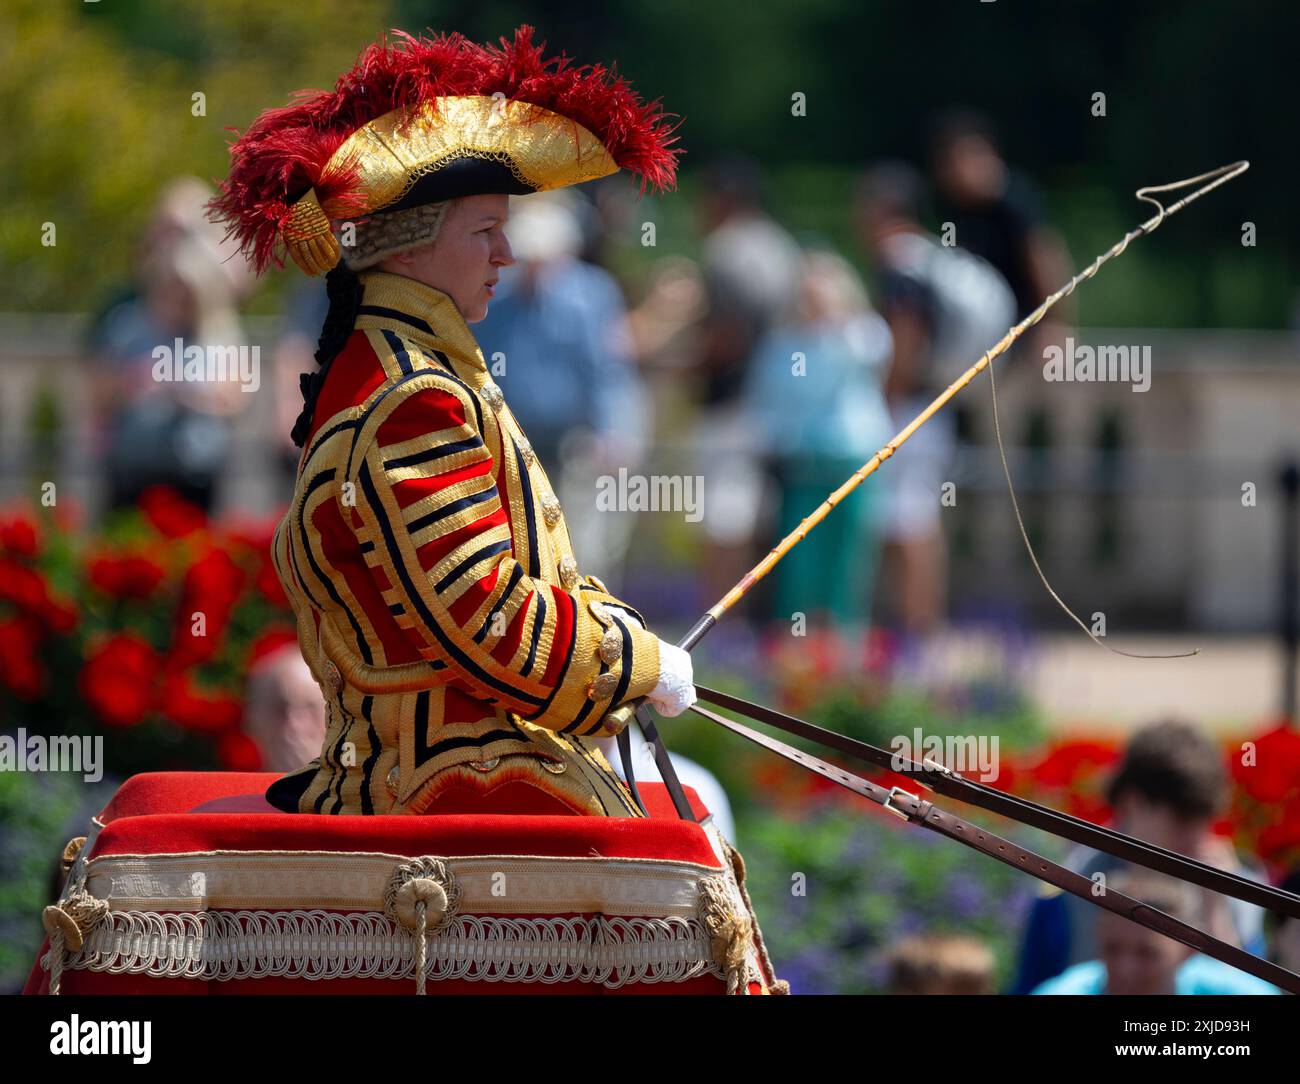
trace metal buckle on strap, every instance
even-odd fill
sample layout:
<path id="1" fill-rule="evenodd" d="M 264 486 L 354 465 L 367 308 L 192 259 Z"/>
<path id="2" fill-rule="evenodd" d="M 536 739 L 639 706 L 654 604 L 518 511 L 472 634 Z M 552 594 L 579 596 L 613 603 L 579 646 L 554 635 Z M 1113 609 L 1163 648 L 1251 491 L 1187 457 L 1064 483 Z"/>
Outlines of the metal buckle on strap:
<path id="1" fill-rule="evenodd" d="M 895 786 L 890 789 L 888 796 L 883 804 L 884 809 L 907 821 L 911 821 L 911 816 L 901 810 L 890 804 L 896 795 L 902 795 L 913 800 L 915 802 L 919 801 L 918 796 L 904 790 L 897 786 Z"/>

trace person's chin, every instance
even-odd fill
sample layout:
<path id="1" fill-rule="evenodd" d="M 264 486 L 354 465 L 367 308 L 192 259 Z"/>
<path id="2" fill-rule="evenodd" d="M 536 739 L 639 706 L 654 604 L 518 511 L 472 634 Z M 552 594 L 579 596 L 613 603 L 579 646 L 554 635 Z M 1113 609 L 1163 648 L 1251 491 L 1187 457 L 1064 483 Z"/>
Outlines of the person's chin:
<path id="1" fill-rule="evenodd" d="M 488 312 L 489 301 L 485 299 L 470 309 L 466 316 L 466 323 L 474 323 L 481 322 L 486 316 Z"/>

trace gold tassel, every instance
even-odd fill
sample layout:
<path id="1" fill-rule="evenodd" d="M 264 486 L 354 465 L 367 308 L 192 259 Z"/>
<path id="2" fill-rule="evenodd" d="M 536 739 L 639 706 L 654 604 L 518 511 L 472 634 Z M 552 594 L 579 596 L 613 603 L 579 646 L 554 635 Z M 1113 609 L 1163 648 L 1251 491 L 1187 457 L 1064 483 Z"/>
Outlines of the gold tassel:
<path id="1" fill-rule="evenodd" d="M 322 208 L 313 188 L 295 203 L 290 219 L 281 232 L 291 258 L 302 271 L 311 276 L 319 276 L 336 266 L 340 257 L 340 247 L 331 230 L 329 220 Z"/>

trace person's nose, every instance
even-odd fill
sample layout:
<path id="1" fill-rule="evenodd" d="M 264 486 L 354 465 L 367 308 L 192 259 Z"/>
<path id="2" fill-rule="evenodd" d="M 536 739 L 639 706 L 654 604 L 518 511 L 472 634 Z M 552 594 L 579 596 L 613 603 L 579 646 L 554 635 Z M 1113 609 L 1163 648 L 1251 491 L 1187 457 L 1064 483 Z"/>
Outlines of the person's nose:
<path id="1" fill-rule="evenodd" d="M 500 267 L 512 266 L 516 261 L 508 239 L 502 231 L 499 235 L 499 240 L 491 258 L 493 265 Z"/>

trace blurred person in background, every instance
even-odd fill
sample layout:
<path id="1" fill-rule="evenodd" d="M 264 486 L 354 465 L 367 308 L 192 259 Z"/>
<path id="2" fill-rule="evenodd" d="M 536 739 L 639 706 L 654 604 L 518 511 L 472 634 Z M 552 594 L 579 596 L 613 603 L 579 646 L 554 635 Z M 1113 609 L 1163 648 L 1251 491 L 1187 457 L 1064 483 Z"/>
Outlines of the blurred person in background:
<path id="1" fill-rule="evenodd" d="M 931 156 L 934 179 L 940 195 L 939 218 L 954 225 L 956 245 L 985 259 L 1002 274 L 1016 297 L 1015 321 L 1023 318 L 1071 277 L 1070 260 L 1061 236 L 1046 223 L 1036 190 L 1027 179 L 1009 167 L 1000 154 L 992 123 L 977 111 L 958 109 L 942 113 L 932 125 Z M 1059 334 L 1046 320 L 1022 339 L 1027 354 Z M 1059 323 L 1071 320 L 1069 299 L 1055 306 L 1051 319 Z"/>
<path id="2" fill-rule="evenodd" d="M 185 346 L 236 348 L 249 345 L 237 309 L 254 282 L 247 263 L 204 214 L 213 190 L 195 178 L 179 178 L 165 189 L 137 254 L 132 289 L 94 320 L 89 347 L 98 364 L 96 399 L 105 422 L 104 455 L 109 483 L 108 510 L 131 507 L 143 491 L 156 483 L 169 486 L 206 512 L 212 509 L 220 476 L 231 447 L 233 418 L 250 402 L 239 380 L 156 380 L 157 349 L 172 351 L 178 338 Z"/>
<path id="3" fill-rule="evenodd" d="M 302 405 L 301 376 L 316 367 L 315 355 L 329 306 L 328 294 L 324 284 L 317 280 L 292 285 L 284 306 L 284 315 L 275 348 L 275 368 L 272 378 L 272 393 L 274 397 L 274 429 L 267 435 L 271 443 L 273 466 L 278 469 L 280 490 L 286 503 L 292 494 L 300 452 L 290 434 Z"/>
<path id="4" fill-rule="evenodd" d="M 637 471 L 645 456 L 652 426 L 647 401 L 633 360 L 623 296 L 615 279 L 606 270 L 583 260 L 585 200 L 572 192 L 559 191 L 513 200 L 506 230 L 517 264 L 502 269 L 494 302 L 476 333 L 490 371 L 505 391 L 539 458 L 552 466 L 575 550 L 609 572 L 606 581 L 617 592 L 635 513 L 616 509 L 596 509 L 597 479 L 602 476 Z"/>
<path id="5" fill-rule="evenodd" d="M 803 263 L 797 242 L 764 210 L 762 177 L 757 166 L 745 158 L 729 157 L 716 160 L 706 171 L 700 213 L 703 232 L 701 264 L 710 304 L 705 320 L 706 338 L 701 366 L 704 379 L 703 402 L 710 407 L 735 401 L 755 348 L 769 327 L 791 313 Z"/>
<path id="6" fill-rule="evenodd" d="M 917 935 L 902 939 L 892 947 L 888 955 L 888 992 L 892 994 L 917 995 L 985 995 L 994 993 L 994 961 L 992 952 L 987 946 L 970 937 L 955 935 Z"/>
<path id="7" fill-rule="evenodd" d="M 794 320 L 769 332 L 758 346 L 747 376 L 742 402 L 751 421 L 756 451 L 770 466 L 780 494 L 777 539 L 785 537 L 890 438 L 890 418 L 881 389 L 891 349 L 890 329 L 870 305 L 860 277 L 848 262 L 830 250 L 813 250 L 802 257 Z M 833 625 L 847 637 L 865 635 L 870 613 L 870 597 L 879 546 L 877 489 L 862 486 L 776 567 L 773 620 L 788 623 L 796 612 Z"/>
<path id="8" fill-rule="evenodd" d="M 262 752 L 262 771 L 291 772 L 319 754 L 326 732 L 326 708 L 320 689 L 294 640 L 265 655 L 250 667 L 246 687 L 243 729 Z"/>
<path id="9" fill-rule="evenodd" d="M 1276 987 L 1227 964 L 1198 953 L 1179 942 L 1111 912 L 1096 909 L 1097 958 L 1076 964 L 1030 991 L 1038 995 L 1252 995 L 1281 993 Z M 1116 871 L 1109 879 L 1107 886 L 1187 924 L 1196 925 L 1198 909 L 1194 885 L 1142 869 L 1127 867 Z"/>
<path id="10" fill-rule="evenodd" d="M 796 306 L 803 261 L 798 243 L 764 208 L 762 176 L 756 164 L 741 156 L 717 158 L 705 171 L 699 214 L 702 233 L 700 268 L 706 301 L 698 333 L 698 374 L 702 409 L 689 439 L 698 465 L 694 472 L 705 479 L 704 524 L 709 553 L 702 573 L 710 599 L 733 585 L 753 563 L 752 542 L 756 528 L 764 481 L 739 399 L 756 349 L 767 331 L 789 318 Z"/>
<path id="11" fill-rule="evenodd" d="M 1003 276 L 989 263 L 969 253 L 943 245 L 921 225 L 928 194 L 921 174 L 903 162 L 885 162 L 872 169 L 859 182 L 854 213 L 858 234 L 875 267 L 877 301 L 892 336 L 893 352 L 884 386 L 892 421 L 891 437 L 918 415 L 940 392 L 1003 336 L 1015 318 L 1015 299 Z M 885 472 L 890 504 L 886 530 L 896 572 L 887 579 L 895 588 L 894 606 L 903 628 L 918 635 L 934 631 L 945 615 L 947 589 L 947 555 L 941 523 L 941 486 L 950 478 L 955 446 L 955 424 L 952 410 L 941 410 L 911 437 Z"/>
<path id="12" fill-rule="evenodd" d="M 1123 833 L 1233 873 L 1263 881 L 1260 872 L 1242 863 L 1228 840 L 1214 833 L 1214 826 L 1228 803 L 1228 780 L 1221 753 L 1203 731 L 1187 722 L 1168 720 L 1145 727 L 1133 735 L 1107 793 L 1115 827 Z M 1069 894 L 1048 888 L 1034 903 L 1027 922 L 1018 975 L 1012 993 L 1026 993 L 1075 964 L 1099 958 L 1098 924 L 1099 909 Z M 1264 955 L 1263 908 L 1202 889 L 1195 889 L 1195 910 L 1186 921 L 1213 936 L 1257 955 Z M 1108 877 L 1127 865 L 1120 860 L 1087 848 L 1076 848 L 1063 864 L 1088 878 L 1102 872 Z"/>

